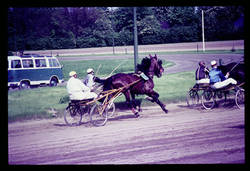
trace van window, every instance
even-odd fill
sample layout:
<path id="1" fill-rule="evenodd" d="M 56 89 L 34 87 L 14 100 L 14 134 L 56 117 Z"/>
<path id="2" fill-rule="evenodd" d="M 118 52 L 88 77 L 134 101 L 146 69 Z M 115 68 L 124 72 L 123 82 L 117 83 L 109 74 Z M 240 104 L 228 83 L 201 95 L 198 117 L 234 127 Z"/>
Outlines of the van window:
<path id="1" fill-rule="evenodd" d="M 45 59 L 35 59 L 36 67 L 46 67 L 46 63 Z"/>
<path id="2" fill-rule="evenodd" d="M 35 65 L 33 65 L 33 60 L 31 59 L 24 59 L 22 60 L 23 64 L 23 67 L 26 68 L 31 68 Z"/>
<path id="3" fill-rule="evenodd" d="M 60 65 L 56 59 L 49 59 L 49 63 L 50 67 L 59 67 Z"/>
<path id="4" fill-rule="evenodd" d="M 19 60 L 12 60 L 11 63 L 11 68 L 21 68 L 21 61 Z"/>

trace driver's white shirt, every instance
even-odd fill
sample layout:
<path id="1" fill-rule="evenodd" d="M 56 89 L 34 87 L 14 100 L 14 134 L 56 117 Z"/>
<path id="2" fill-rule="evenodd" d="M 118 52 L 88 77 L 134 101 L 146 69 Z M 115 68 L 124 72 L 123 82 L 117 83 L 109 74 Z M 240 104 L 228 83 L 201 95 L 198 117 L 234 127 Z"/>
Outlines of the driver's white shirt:
<path id="1" fill-rule="evenodd" d="M 81 80 L 73 77 L 71 77 L 68 81 L 66 87 L 69 94 L 70 99 L 73 100 L 81 100 L 86 99 L 95 98 L 98 96 L 95 93 L 91 92 L 90 93 L 90 88 L 83 84 Z"/>
<path id="2" fill-rule="evenodd" d="M 85 85 L 89 87 L 91 89 L 93 89 L 93 87 L 95 84 L 94 79 L 94 75 L 92 74 L 87 74 L 86 78 L 85 79 Z"/>

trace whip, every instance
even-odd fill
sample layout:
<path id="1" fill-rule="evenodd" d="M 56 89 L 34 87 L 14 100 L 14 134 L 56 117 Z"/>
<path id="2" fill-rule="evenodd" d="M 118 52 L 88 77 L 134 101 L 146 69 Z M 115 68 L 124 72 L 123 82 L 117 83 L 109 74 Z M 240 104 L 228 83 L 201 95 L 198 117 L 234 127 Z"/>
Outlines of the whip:
<path id="1" fill-rule="evenodd" d="M 234 66 L 229 72 L 229 73 L 238 65 L 243 61 L 239 61 L 238 63 L 234 65 Z"/>
<path id="2" fill-rule="evenodd" d="M 121 63 L 116 67 L 115 67 L 111 73 L 110 72 L 109 76 L 105 77 L 107 78 L 111 76 L 114 71 L 120 67 L 120 65 L 124 63 L 125 62 L 127 61 L 125 61 Z"/>
<path id="3" fill-rule="evenodd" d="M 101 63 L 98 67 L 98 68 L 95 75 L 97 75 L 101 66 Z"/>

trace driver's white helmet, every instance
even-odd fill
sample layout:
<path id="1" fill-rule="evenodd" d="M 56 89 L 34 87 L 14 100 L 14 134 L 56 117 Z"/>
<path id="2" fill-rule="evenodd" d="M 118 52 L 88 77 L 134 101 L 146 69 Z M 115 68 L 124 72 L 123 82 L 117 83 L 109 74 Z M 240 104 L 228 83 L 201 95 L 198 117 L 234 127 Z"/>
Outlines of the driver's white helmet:
<path id="1" fill-rule="evenodd" d="M 211 61 L 211 66 L 213 66 L 217 64 L 218 63 L 214 60 Z"/>
<path id="2" fill-rule="evenodd" d="M 88 75 L 90 73 L 95 71 L 91 68 L 90 68 L 88 69 L 87 70 Z"/>

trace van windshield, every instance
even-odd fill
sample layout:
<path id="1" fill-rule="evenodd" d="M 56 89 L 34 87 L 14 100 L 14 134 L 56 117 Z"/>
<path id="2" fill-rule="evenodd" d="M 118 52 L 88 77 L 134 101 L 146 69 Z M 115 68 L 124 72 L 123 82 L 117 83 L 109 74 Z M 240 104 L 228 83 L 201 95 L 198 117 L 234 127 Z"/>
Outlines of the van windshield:
<path id="1" fill-rule="evenodd" d="M 59 62 L 55 59 L 49 59 L 49 63 L 50 67 L 60 67 L 60 66 Z"/>

